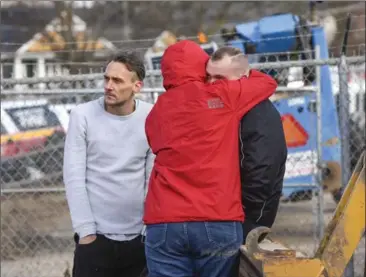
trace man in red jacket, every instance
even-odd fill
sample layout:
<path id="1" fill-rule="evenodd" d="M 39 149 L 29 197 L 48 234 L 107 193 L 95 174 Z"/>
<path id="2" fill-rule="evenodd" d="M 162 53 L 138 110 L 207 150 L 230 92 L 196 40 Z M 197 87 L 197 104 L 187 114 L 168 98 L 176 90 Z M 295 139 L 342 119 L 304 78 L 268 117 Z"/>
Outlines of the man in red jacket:
<path id="1" fill-rule="evenodd" d="M 243 241 L 241 224 L 244 218 L 241 200 L 238 141 L 239 124 L 241 117 L 257 104 L 271 96 L 277 87 L 276 82 L 268 75 L 252 70 L 244 77 L 236 81 L 218 80 L 212 83 L 206 83 L 206 67 L 209 57 L 199 45 L 191 41 L 183 40 L 167 48 L 162 58 L 161 67 L 166 92 L 160 96 L 146 120 L 146 134 L 151 148 L 156 157 L 150 179 L 149 188 L 146 200 L 144 221 L 147 226 L 145 247 L 149 277 L 179 277 L 183 276 L 222 277 L 229 276 L 239 252 L 239 248 Z M 227 68 L 240 68 L 240 62 L 233 60 L 227 62 Z"/>

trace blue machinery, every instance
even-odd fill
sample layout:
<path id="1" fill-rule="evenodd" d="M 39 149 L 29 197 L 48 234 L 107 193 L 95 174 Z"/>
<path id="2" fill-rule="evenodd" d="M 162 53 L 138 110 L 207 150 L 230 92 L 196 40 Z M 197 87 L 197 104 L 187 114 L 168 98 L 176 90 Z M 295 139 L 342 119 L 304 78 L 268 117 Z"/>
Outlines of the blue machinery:
<path id="1" fill-rule="evenodd" d="M 341 186 L 341 150 L 339 125 L 335 100 L 331 82 L 330 69 L 328 65 L 321 65 L 320 70 L 320 80 L 316 74 L 316 67 L 312 66 L 302 67 L 303 82 L 305 86 L 316 86 L 320 87 L 321 121 L 321 128 L 317 130 L 317 114 L 316 107 L 318 103 L 315 92 L 294 89 L 284 97 L 273 101 L 282 117 L 288 148 L 288 160 L 283 193 L 284 199 L 291 200 L 303 199 L 311 195 L 311 191 L 317 188 L 317 179 L 319 168 L 321 168 L 323 187 L 333 192 L 338 191 Z M 329 59 L 328 47 L 323 27 L 313 25 L 298 16 L 291 14 L 277 14 L 263 18 L 258 21 L 239 24 L 230 29 L 222 28 L 222 36 L 228 45 L 240 48 L 244 53 L 248 54 L 251 62 L 259 63 L 295 60 L 307 60 L 315 58 L 315 48 L 319 49 L 317 59 Z M 281 85 L 287 85 L 287 81 L 282 83 L 280 77 L 289 73 L 282 70 L 272 68 L 264 71 L 272 75 Z M 321 152 L 318 150 L 317 131 L 321 131 Z M 322 166 L 317 165 L 317 155 L 321 153 Z"/>
<path id="2" fill-rule="evenodd" d="M 279 82 L 279 89 L 273 101 L 282 117 L 288 149 L 288 159 L 283 192 L 284 200 L 306 200 L 312 197 L 312 192 L 318 189 L 318 177 L 321 176 L 322 185 L 324 189 L 331 192 L 336 201 L 340 196 L 342 183 L 341 166 L 341 143 L 338 114 L 332 85 L 329 65 L 321 65 L 318 73 L 315 65 L 301 67 L 302 83 L 301 88 L 290 89 L 287 87 L 289 74 L 288 69 L 265 68 L 263 71 L 273 76 Z M 239 48 L 248 55 L 251 63 L 260 63 L 298 60 L 329 59 L 326 36 L 322 27 L 311 23 L 299 16 L 291 14 L 276 14 L 271 16 L 264 17 L 257 21 L 238 24 L 230 28 L 222 28 L 221 35 L 227 44 Z M 160 63 L 163 51 L 155 53 L 145 53 L 148 69 L 160 69 Z M 216 50 L 218 46 L 213 42 L 207 44 L 207 40 L 201 46 L 209 54 Z M 321 107 L 320 121 L 317 117 L 317 106 L 320 102 Z M 314 9 L 315 3 L 320 1 L 311 1 L 311 8 Z M 316 90 L 321 91 L 318 99 Z M 319 166 L 318 159 L 319 152 L 321 154 Z M 286 90 L 281 91 L 285 86 Z M 318 142 L 318 132 L 320 136 Z"/>

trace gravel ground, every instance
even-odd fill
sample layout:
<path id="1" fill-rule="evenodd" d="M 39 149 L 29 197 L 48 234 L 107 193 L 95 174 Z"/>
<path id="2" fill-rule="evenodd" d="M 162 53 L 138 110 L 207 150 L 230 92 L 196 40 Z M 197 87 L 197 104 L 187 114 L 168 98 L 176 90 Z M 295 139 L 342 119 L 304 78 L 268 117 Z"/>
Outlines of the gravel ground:
<path id="1" fill-rule="evenodd" d="M 34 195 L 30 197 L 2 201 L 1 206 L 2 217 L 1 228 L 1 253 L 2 257 L 1 266 L 1 277 L 62 277 L 67 269 L 72 267 L 73 247 L 72 234 L 66 202 L 63 195 Z M 314 235 L 315 226 L 314 201 L 282 204 L 274 227 L 272 237 L 292 248 L 303 252 L 311 256 L 317 245 Z M 365 239 L 363 238 L 355 255 L 355 265 L 356 273 L 354 277 L 363 277 L 365 250 Z M 335 205 L 330 196 L 325 196 L 325 222 L 329 221 L 334 211 Z"/>

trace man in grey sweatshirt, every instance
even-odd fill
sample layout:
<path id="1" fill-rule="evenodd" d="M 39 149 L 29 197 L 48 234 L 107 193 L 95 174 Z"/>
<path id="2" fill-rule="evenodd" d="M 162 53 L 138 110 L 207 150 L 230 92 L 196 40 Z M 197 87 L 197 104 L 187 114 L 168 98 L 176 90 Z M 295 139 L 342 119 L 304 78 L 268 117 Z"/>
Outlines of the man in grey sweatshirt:
<path id="1" fill-rule="evenodd" d="M 65 144 L 63 177 L 66 189 L 66 194 L 75 235 L 76 248 L 74 258 L 73 277 L 116 276 L 138 277 L 145 268 L 145 257 L 141 234 L 143 230 L 143 224 L 142 219 L 147 186 L 154 158 L 147 141 L 145 133 L 145 120 L 153 105 L 134 98 L 134 94 L 140 91 L 145 74 L 144 64 L 140 58 L 133 53 L 123 53 L 114 57 L 107 65 L 104 76 L 105 93 L 103 97 L 77 106 L 71 111 L 69 124 Z"/>

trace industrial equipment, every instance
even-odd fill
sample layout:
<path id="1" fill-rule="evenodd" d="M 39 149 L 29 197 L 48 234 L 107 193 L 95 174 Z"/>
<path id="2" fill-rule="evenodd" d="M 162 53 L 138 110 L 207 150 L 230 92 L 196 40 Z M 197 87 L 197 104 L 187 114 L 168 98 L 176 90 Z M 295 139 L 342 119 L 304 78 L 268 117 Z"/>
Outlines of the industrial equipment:
<path id="1" fill-rule="evenodd" d="M 319 189 L 319 175 L 322 175 L 322 188 L 331 193 L 337 202 L 341 194 L 342 181 L 341 174 L 341 140 L 336 98 L 340 88 L 335 88 L 330 65 L 322 65 L 317 76 L 315 66 L 306 66 L 295 68 L 272 68 L 262 70 L 274 77 L 279 82 L 279 89 L 272 100 L 282 117 L 288 149 L 288 155 L 283 192 L 283 201 L 309 200 Z M 333 34 L 326 30 L 335 31 L 334 27 L 326 28 L 315 22 L 315 15 L 311 22 L 300 16 L 292 14 L 275 14 L 252 22 L 242 23 L 222 28 L 221 36 L 225 44 L 239 48 L 247 54 L 251 63 L 282 62 L 280 61 L 300 60 L 329 59 L 328 43 Z M 145 54 L 146 67 L 151 70 L 159 70 L 161 61 L 165 48 L 179 40 L 171 32 L 163 31 L 152 46 Z M 350 118 L 350 136 L 356 143 L 350 143 L 350 151 L 357 156 L 360 152 L 361 146 L 364 142 L 362 130 L 365 126 L 360 127 Z M 159 95 L 165 90 L 161 88 L 161 76 L 146 81 L 145 86 L 151 88 L 151 98 L 154 103 Z M 219 47 L 214 41 L 208 42 L 205 34 L 199 33 L 198 38 L 202 48 L 210 55 Z M 320 97 L 321 101 L 317 101 L 317 96 L 314 89 L 305 90 L 312 87 L 320 90 Z M 321 110 L 321 120 L 317 121 L 317 107 L 320 103 Z M 321 151 L 318 150 L 318 131 L 321 136 Z M 314 15 L 315 4 L 322 1 L 311 1 L 311 8 Z M 351 171 L 355 165 L 356 160 L 351 160 Z M 321 153 L 321 160 L 318 164 L 318 153 Z M 160 87 L 161 91 L 153 88 Z"/>
<path id="2" fill-rule="evenodd" d="M 245 245 L 241 247 L 241 256 L 239 277 L 341 277 L 346 267 L 365 232 L 365 151 L 363 151 L 347 186 L 330 222 L 327 227 L 325 234 L 314 256 L 308 257 L 301 253 L 288 248 L 278 242 L 266 238 L 259 243 L 258 239 L 271 231 L 266 227 L 259 227 L 253 230 L 248 234 Z"/>
<path id="3" fill-rule="evenodd" d="M 305 66 L 301 68 L 279 69 L 274 68 L 262 70 L 274 77 L 279 82 L 279 87 L 287 87 L 286 92 L 277 91 L 273 99 L 275 105 L 282 117 L 288 149 L 288 157 L 283 192 L 283 199 L 287 201 L 310 199 L 319 187 L 316 180 L 320 169 L 322 176 L 322 185 L 325 190 L 331 192 L 335 197 L 342 186 L 341 173 L 341 150 L 339 121 L 337 113 L 337 109 L 329 65 L 321 65 L 320 70 L 320 76 L 316 76 L 316 66 Z M 300 16 L 286 13 L 268 16 L 252 22 L 242 23 L 222 29 L 221 34 L 227 45 L 239 48 L 248 55 L 250 62 L 257 63 L 275 62 L 297 60 L 328 59 L 329 55 L 327 36 L 324 28 L 315 22 L 311 22 Z M 319 105 L 314 91 L 307 91 L 303 89 L 307 86 L 316 86 L 320 89 L 321 125 L 320 129 L 321 139 L 321 164 L 317 163 L 318 150 L 317 105 Z M 296 79 L 292 73 L 297 74 L 301 79 Z M 351 168 L 355 167 L 353 162 Z M 359 132 L 357 136 L 363 133 Z"/>

